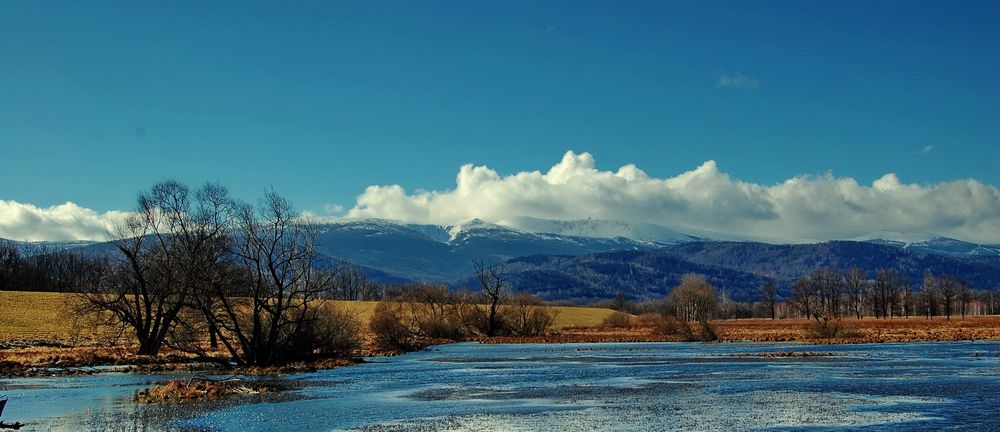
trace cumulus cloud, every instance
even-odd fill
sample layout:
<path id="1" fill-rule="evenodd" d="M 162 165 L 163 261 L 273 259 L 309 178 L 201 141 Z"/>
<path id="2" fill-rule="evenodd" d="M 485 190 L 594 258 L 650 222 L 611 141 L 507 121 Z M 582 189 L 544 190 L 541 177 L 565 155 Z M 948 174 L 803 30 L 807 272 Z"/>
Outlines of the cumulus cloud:
<path id="1" fill-rule="evenodd" d="M 734 88 L 751 90 L 755 90 L 759 88 L 759 81 L 755 79 L 738 73 L 732 74 L 722 74 L 715 85 L 719 88 Z"/>
<path id="2" fill-rule="evenodd" d="M 748 237 L 769 238 L 785 241 L 805 241 L 854 238 L 882 230 L 913 232 L 930 232 L 976 242 L 991 243 L 1000 242 L 1000 192 L 996 187 L 969 179 L 926 185 L 904 183 L 894 174 L 886 174 L 868 186 L 848 177 L 824 176 L 798 176 L 773 185 L 756 184 L 736 180 L 720 170 L 714 161 L 708 161 L 693 170 L 668 178 L 651 177 L 634 164 L 628 164 L 614 171 L 599 171 L 591 154 L 570 151 L 546 172 L 532 171 L 503 176 L 486 166 L 462 165 L 454 188 L 449 190 L 408 192 L 401 185 L 369 186 L 356 200 L 346 217 L 375 217 L 436 224 L 454 224 L 476 218 L 497 222 L 520 216 L 567 220 L 591 217 L 595 218 L 647 222 L 691 232 L 710 231 Z"/>
<path id="3" fill-rule="evenodd" d="M 927 145 L 917 150 L 916 154 L 926 154 L 930 153 L 933 149 L 933 145 Z"/>
<path id="4" fill-rule="evenodd" d="M 14 201 L 0 200 L 0 238 L 27 241 L 56 240 L 104 240 L 114 223 L 123 219 L 127 213 L 118 211 L 99 213 L 71 202 L 44 208 Z"/>

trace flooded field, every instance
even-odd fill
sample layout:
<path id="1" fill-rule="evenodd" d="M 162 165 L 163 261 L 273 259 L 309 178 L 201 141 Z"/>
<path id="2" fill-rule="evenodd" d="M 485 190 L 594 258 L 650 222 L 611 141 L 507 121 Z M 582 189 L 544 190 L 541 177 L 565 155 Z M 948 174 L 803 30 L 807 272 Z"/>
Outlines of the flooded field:
<path id="1" fill-rule="evenodd" d="M 135 391 L 178 375 L 99 374 L 94 376 L 0 380 L 0 392 L 11 399 L 2 419 L 31 423 L 25 430 L 207 430 L 230 431 L 265 430 L 357 430 L 380 431 L 415 430 L 631 430 L 1000 430 L 1000 342 L 956 342 L 946 343 L 840 345 L 647 343 L 643 344 L 484 345 L 470 343 L 447 345 L 394 358 L 376 358 L 363 365 L 288 377 L 296 390 L 239 401 L 178 406 L 136 406 L 132 401 Z"/>

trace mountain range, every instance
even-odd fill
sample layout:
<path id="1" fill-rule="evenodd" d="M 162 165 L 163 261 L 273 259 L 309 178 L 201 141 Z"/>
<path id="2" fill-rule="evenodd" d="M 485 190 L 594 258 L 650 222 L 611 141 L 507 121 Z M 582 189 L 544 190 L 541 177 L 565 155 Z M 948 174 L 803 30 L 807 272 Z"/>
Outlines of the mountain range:
<path id="1" fill-rule="evenodd" d="M 795 280 L 819 266 L 848 267 L 857 266 L 871 273 L 879 267 L 895 268 L 916 284 L 925 271 L 958 276 L 976 288 L 1000 291 L 1000 246 L 972 243 L 930 234 L 915 234 L 884 231 L 848 240 L 800 244 L 777 244 L 754 241 L 725 241 L 704 233 L 693 235 L 655 224 L 591 219 L 560 221 L 523 217 L 491 223 L 477 219 L 454 225 L 417 224 L 381 219 L 342 219 L 320 222 L 318 239 L 327 258 L 352 262 L 376 280 L 391 282 L 426 282 L 474 286 L 471 276 L 475 261 L 505 262 L 513 289 L 533 292 L 547 299 L 590 300 L 608 298 L 620 293 L 632 299 L 660 298 L 687 273 L 699 273 L 736 300 L 751 300 L 764 280 L 772 280 L 785 292 Z M 90 254 L 109 253 L 109 243 L 77 241 L 73 242 L 14 242 L 28 254 L 54 250 L 69 250 Z"/>

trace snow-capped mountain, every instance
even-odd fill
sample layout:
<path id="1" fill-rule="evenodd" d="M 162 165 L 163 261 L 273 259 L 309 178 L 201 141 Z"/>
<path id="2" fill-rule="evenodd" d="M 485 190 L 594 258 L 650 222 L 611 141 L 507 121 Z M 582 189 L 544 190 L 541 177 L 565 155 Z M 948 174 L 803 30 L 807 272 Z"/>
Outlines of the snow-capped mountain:
<path id="1" fill-rule="evenodd" d="M 851 240 L 897 247 L 911 251 L 945 255 L 972 256 L 1000 256 L 1000 246 L 973 243 L 928 233 L 919 233 L 897 232 L 884 230 L 873 234 L 856 238 Z"/>
<path id="2" fill-rule="evenodd" d="M 498 224 L 531 233 L 545 233 L 569 236 L 601 238 L 624 238 L 639 242 L 651 244 L 672 244 L 684 242 L 704 240 L 698 237 L 686 234 L 658 225 L 649 223 L 594 219 L 590 218 L 577 220 L 550 220 L 527 217 L 517 217 L 501 221 Z"/>
<path id="3" fill-rule="evenodd" d="M 476 219 L 453 225 L 416 224 L 382 219 L 334 220 L 323 225 L 322 243 L 327 245 L 329 255 L 341 257 L 363 266 L 379 269 L 402 278 L 440 282 L 466 276 L 471 272 L 473 260 L 499 261 L 535 255 L 573 256 L 604 252 L 637 250 L 643 251 L 708 241 L 733 240 L 729 238 L 707 238 L 686 234 L 657 224 L 591 219 L 565 221 L 518 217 L 492 223 Z M 919 234 L 884 231 L 852 240 L 897 248 L 912 252 L 939 255 L 964 256 L 1000 256 L 1000 247 L 974 244 L 931 234 Z M 777 242 L 752 243 L 758 247 Z M 736 243 L 757 239 L 741 238 Z"/>
<path id="4" fill-rule="evenodd" d="M 468 275 L 471 271 L 474 260 L 497 261 L 532 255 L 578 255 L 603 251 L 649 249 L 657 246 L 653 243 L 635 240 L 619 236 L 611 238 L 528 231 L 475 219 L 454 225 L 423 225 L 380 219 L 330 220 L 320 227 L 320 240 L 329 255 L 341 257 L 362 266 L 380 269 L 389 273 L 413 279 L 444 282 Z"/>
<path id="5" fill-rule="evenodd" d="M 475 261 L 557 262 L 578 260 L 593 264 L 588 256 L 610 252 L 623 257 L 659 257 L 665 253 L 674 259 L 705 266 L 723 267 L 746 257 L 756 257 L 750 267 L 735 270 L 769 269 L 794 273 L 805 271 L 806 266 L 793 267 L 794 258 L 777 252 L 808 250 L 773 241 L 752 241 L 757 239 L 700 233 L 693 235 L 656 224 L 636 222 L 589 219 L 563 221 L 519 217 L 495 222 L 475 219 L 452 225 L 419 224 L 385 219 L 334 219 L 319 221 L 319 241 L 328 260 L 346 260 L 359 266 L 378 280 L 392 282 L 427 282 L 452 283 L 469 279 Z M 971 274 L 962 267 L 982 262 L 993 263 L 1000 255 L 1000 246 L 977 244 L 936 235 L 884 231 L 842 242 L 815 242 L 804 245 L 821 249 L 836 246 L 847 255 L 856 254 L 856 260 L 872 254 L 872 247 L 882 256 L 889 250 L 938 263 L 939 268 L 953 266 L 956 274 Z M 55 250 L 73 250 L 83 254 L 95 255 L 116 253 L 110 243 L 80 242 L 17 242 L 18 247 L 26 254 Z M 560 273 L 543 266 L 530 273 L 536 282 L 554 280 Z M 614 265 L 598 266 L 591 271 L 614 278 L 618 271 Z M 751 287 L 757 282 L 752 276 L 741 279 Z M 656 267 L 659 259 L 650 258 L 649 265 Z M 891 265 L 883 259 L 877 265 Z"/>

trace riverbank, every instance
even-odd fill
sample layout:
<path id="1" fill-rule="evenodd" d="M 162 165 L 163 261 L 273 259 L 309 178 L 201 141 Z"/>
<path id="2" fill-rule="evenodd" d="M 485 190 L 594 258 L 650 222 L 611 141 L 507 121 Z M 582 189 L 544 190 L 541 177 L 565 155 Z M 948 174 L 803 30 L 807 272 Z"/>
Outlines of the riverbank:
<path id="1" fill-rule="evenodd" d="M 127 345 L 128 337 L 117 337 L 117 331 L 100 325 L 93 317 L 74 317 L 71 306 L 75 298 L 72 294 L 17 292 L 0 292 L 0 376 L 78 375 L 108 371 L 143 372 L 209 370 L 218 367 L 201 361 L 192 355 L 167 349 L 158 357 L 136 356 L 133 347 Z M 804 319 L 749 319 L 712 321 L 720 342 L 744 342 L 859 343 L 981 340 L 1000 340 L 1000 315 L 927 319 L 920 317 L 885 319 L 844 319 L 839 322 L 840 337 L 823 339 L 812 336 L 813 321 Z M 611 327 L 603 325 L 605 319 L 616 312 L 607 309 L 558 307 L 553 328 L 543 336 L 480 338 L 477 342 L 494 343 L 576 343 L 681 341 L 680 337 L 661 334 L 652 326 L 634 325 Z M 349 365 L 349 360 L 329 359 L 251 372 L 263 374 L 297 372 Z M 336 305 L 353 311 L 366 329 L 376 302 L 351 302 L 337 301 Z M 371 343 L 367 343 L 359 356 L 370 357 L 386 354 L 374 350 Z"/>
<path id="2" fill-rule="evenodd" d="M 846 318 L 839 321 L 839 336 L 832 338 L 818 338 L 812 334 L 815 321 L 806 319 L 752 319 L 718 320 L 712 322 L 720 342 L 793 342 L 826 344 L 843 343 L 925 342 L 943 341 L 986 340 L 1000 341 L 1000 316 L 969 316 L 965 318 L 957 317 L 935 317 L 931 319 L 919 317 L 885 319 L 863 318 Z M 490 343 L 589 343 L 612 342 L 671 342 L 682 341 L 679 336 L 659 334 L 653 326 L 630 325 L 622 327 L 592 326 L 588 327 L 566 327 L 538 337 L 515 338 L 506 337 L 486 338 L 479 341 Z"/>
<path id="3" fill-rule="evenodd" d="M 83 375 L 106 371 L 143 372 L 178 371 L 193 371 L 217 369 L 217 365 L 200 362 L 195 356 L 166 348 L 156 357 L 134 355 L 135 347 L 129 345 L 131 340 L 128 334 L 101 324 L 101 320 L 94 316 L 76 316 L 73 306 L 78 299 L 74 294 L 58 293 L 0 291 L 0 376 Z M 597 308 L 554 307 L 555 317 L 553 328 L 589 327 L 599 325 L 615 311 Z M 255 374 L 299 372 L 342 366 L 351 362 L 343 359 L 326 359 L 318 361 L 265 369 L 239 372 Z M 357 318 L 365 330 L 377 303 L 366 301 L 339 301 L 329 300 L 328 304 L 346 311 Z M 376 349 L 367 334 L 359 357 L 371 357 L 391 354 Z"/>

